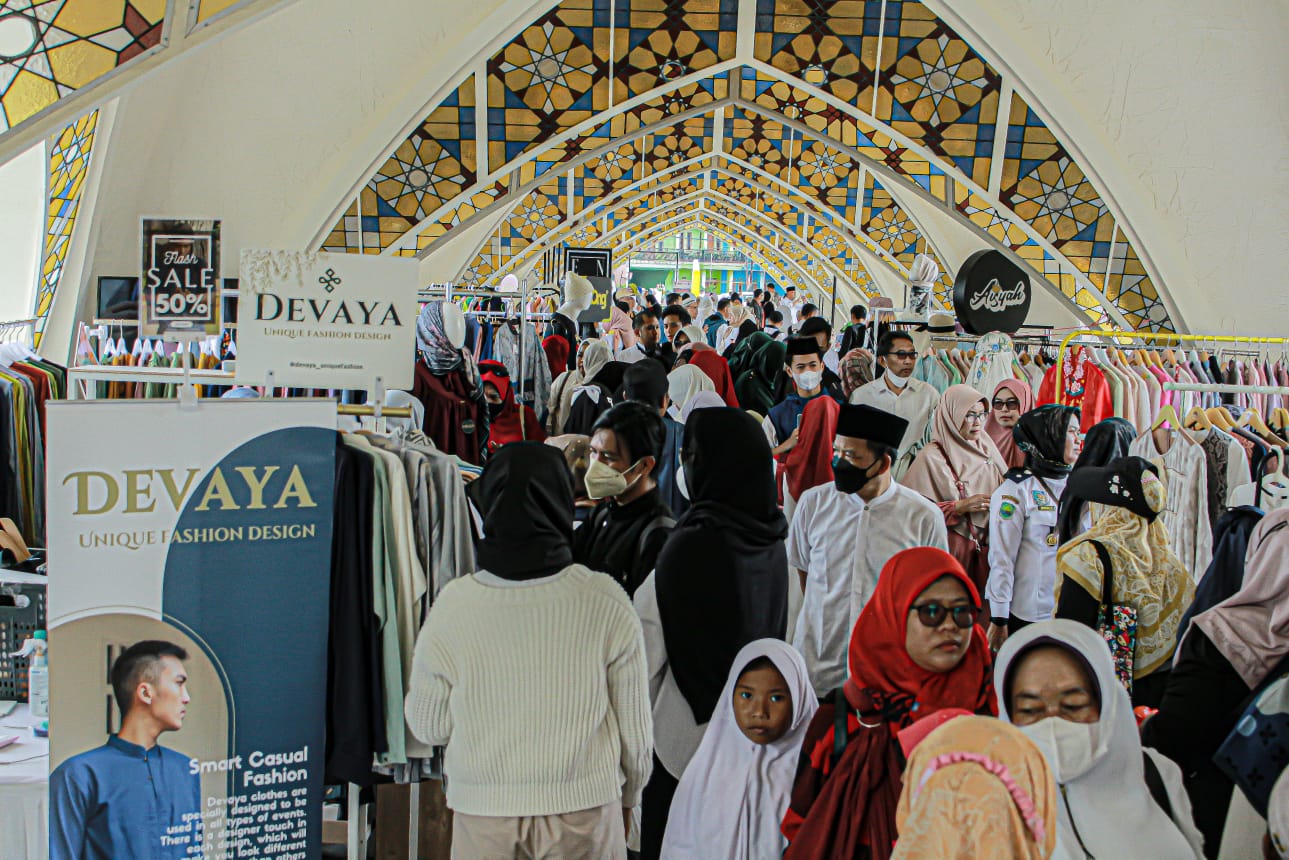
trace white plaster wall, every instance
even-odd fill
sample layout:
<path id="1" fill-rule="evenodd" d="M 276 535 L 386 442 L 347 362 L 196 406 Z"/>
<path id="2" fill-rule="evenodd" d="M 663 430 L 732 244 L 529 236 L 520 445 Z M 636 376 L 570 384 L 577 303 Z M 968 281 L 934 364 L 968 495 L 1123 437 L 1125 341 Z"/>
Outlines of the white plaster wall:
<path id="1" fill-rule="evenodd" d="M 105 222 L 91 267 L 96 275 L 134 272 L 138 267 L 138 221 L 144 214 L 223 218 L 224 277 L 233 277 L 242 247 L 302 248 L 311 242 L 339 201 L 349 195 L 363 174 L 444 92 L 486 39 L 528 19 L 532 0 L 473 0 L 469 3 L 417 0 L 387 0 L 361 4 L 348 0 L 299 0 L 262 20 L 183 55 L 129 86 L 120 99 L 117 136 L 105 166 L 99 215 Z"/>
<path id="2" fill-rule="evenodd" d="M 45 146 L 42 142 L 0 167 L 0 241 L 0 321 L 28 318 L 33 315 L 33 304 L 43 243 L 46 172 L 45 167 Z"/>
<path id="3" fill-rule="evenodd" d="M 1136 234 L 1138 251 L 1147 256 L 1191 331 L 1237 331 L 1244 334 L 1289 335 L 1289 301 L 1283 257 L 1289 242 L 1289 104 L 1283 85 L 1289 74 L 1289 4 L 1278 0 L 1004 0 L 926 0 L 978 47 L 998 57 L 1018 75 L 1048 118 L 1053 120 Z"/>

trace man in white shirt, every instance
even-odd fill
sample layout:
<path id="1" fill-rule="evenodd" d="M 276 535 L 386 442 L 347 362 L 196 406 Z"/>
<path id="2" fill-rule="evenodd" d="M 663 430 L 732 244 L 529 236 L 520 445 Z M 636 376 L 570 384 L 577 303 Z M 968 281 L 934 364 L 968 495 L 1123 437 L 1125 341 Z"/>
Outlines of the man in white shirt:
<path id="1" fill-rule="evenodd" d="M 843 405 L 840 410 L 834 444 L 834 482 L 810 489 L 802 495 L 793 518 L 788 543 L 789 564 L 797 570 L 804 595 L 792 642 L 806 660 L 816 695 L 822 699 L 846 680 L 848 644 L 853 624 L 875 588 L 881 569 L 895 553 L 917 546 L 934 546 L 947 550 L 947 532 L 940 509 L 919 494 L 892 481 L 891 468 L 908 423 L 902 418 L 868 406 Z"/>
<path id="2" fill-rule="evenodd" d="M 864 404 L 898 415 L 908 421 L 909 426 L 899 447 L 899 456 L 893 470 L 896 481 L 901 479 L 921 449 L 929 442 L 930 426 L 939 398 L 937 390 L 927 383 L 912 378 L 918 355 L 910 334 L 898 331 L 891 331 L 882 335 L 878 344 L 878 362 L 886 371 L 881 377 L 856 389 L 849 400 L 853 404 Z"/>
<path id="3" fill-rule="evenodd" d="M 785 328 L 790 329 L 797 324 L 800 304 L 797 297 L 797 292 L 794 286 L 788 285 L 785 289 L 785 296 L 776 302 L 776 306 L 783 314 L 784 319 L 783 323 Z"/>

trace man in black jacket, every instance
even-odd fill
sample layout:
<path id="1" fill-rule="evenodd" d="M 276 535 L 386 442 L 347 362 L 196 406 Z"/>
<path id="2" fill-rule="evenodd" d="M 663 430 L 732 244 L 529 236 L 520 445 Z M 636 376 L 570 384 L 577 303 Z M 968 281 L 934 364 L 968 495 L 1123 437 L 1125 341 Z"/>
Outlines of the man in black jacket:
<path id="1" fill-rule="evenodd" d="M 589 520 L 574 532 L 573 547 L 574 561 L 591 569 L 609 573 L 631 596 L 653 569 L 657 557 L 674 523 L 671 511 L 660 497 L 653 474 L 662 456 L 665 432 L 662 419 L 657 410 L 643 403 L 629 401 L 621 403 L 604 413 L 594 425 L 590 447 L 590 463 L 586 477 L 586 486 L 592 498 L 602 499 Z"/>

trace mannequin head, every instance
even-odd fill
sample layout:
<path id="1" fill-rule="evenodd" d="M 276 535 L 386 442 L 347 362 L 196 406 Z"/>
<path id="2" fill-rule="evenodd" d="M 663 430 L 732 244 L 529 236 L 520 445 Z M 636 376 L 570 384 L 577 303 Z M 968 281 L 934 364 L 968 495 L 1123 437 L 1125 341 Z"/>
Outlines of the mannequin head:
<path id="1" fill-rule="evenodd" d="M 583 276 L 570 272 L 565 274 L 564 293 L 565 304 L 578 312 L 584 311 L 590 307 L 594 294 L 594 288 L 590 281 Z"/>
<path id="2" fill-rule="evenodd" d="M 466 324 L 465 315 L 459 306 L 445 302 L 443 306 L 443 317 L 444 333 L 454 348 L 460 349 L 465 344 Z"/>

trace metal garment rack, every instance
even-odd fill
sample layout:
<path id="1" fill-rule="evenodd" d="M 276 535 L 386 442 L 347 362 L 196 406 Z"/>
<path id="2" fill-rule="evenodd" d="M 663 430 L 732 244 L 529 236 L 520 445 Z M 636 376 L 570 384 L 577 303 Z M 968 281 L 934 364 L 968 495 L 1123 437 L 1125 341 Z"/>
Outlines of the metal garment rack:
<path id="1" fill-rule="evenodd" d="M 1065 356 L 1070 345 L 1077 337 L 1090 337 L 1101 339 L 1123 339 L 1149 341 L 1148 345 L 1157 345 L 1166 346 L 1190 342 L 1203 343 L 1277 344 L 1289 348 L 1289 338 L 1218 335 L 1203 335 L 1122 331 L 1118 330 L 1079 329 L 1071 332 L 1063 339 L 1058 353 L 1056 365 L 1056 403 L 1063 403 L 1064 387 L 1059 381 L 1063 378 L 1063 371 Z M 1229 386 L 1210 386 L 1212 391 Z M 1250 392 L 1249 387 L 1239 387 L 1239 391 Z M 1175 388 L 1174 390 L 1196 390 Z"/>

